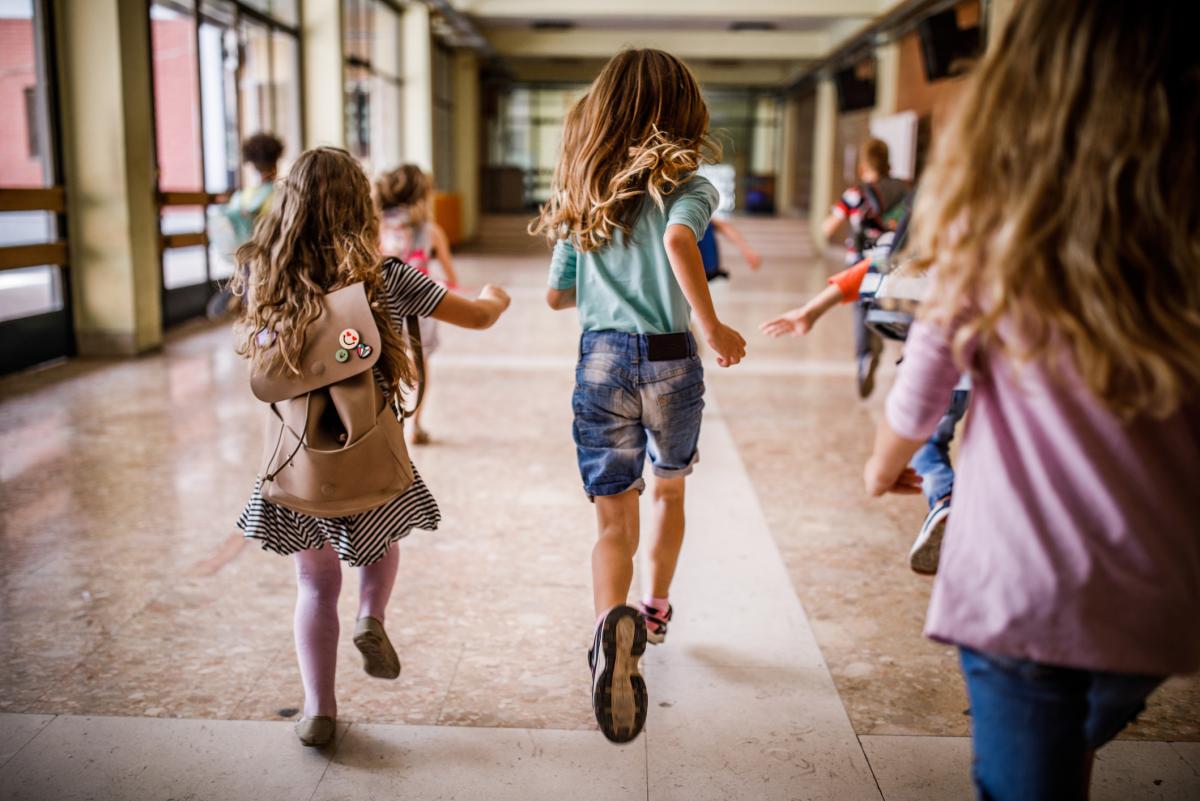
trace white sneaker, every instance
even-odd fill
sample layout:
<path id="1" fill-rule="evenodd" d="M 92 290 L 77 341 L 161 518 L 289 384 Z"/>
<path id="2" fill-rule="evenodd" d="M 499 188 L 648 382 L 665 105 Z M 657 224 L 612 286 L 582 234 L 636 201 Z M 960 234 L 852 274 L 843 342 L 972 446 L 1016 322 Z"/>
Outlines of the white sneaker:
<path id="1" fill-rule="evenodd" d="M 944 536 L 951 505 L 950 497 L 948 496 L 937 503 L 932 507 L 926 517 L 918 535 L 910 550 L 909 559 L 910 566 L 913 571 L 921 574 L 930 575 L 936 574 L 940 555 L 940 548 Z"/>

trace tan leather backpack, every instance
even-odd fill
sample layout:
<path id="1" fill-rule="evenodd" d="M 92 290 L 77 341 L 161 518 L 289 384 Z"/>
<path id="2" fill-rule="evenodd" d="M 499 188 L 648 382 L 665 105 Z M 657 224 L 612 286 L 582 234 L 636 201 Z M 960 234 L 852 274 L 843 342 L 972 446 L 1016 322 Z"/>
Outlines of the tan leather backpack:
<path id="1" fill-rule="evenodd" d="M 253 395 L 270 406 L 261 472 L 261 495 L 267 500 L 298 512 L 322 518 L 342 517 L 371 510 L 399 496 L 412 484 L 413 474 L 397 410 L 381 390 L 372 369 L 380 357 L 381 338 L 362 282 L 325 294 L 321 315 L 308 327 L 300 359 L 300 375 L 277 372 L 251 375 Z M 424 377 L 417 318 L 406 319 L 419 377 Z M 419 382 L 417 406 L 421 398 L 423 380 Z"/>

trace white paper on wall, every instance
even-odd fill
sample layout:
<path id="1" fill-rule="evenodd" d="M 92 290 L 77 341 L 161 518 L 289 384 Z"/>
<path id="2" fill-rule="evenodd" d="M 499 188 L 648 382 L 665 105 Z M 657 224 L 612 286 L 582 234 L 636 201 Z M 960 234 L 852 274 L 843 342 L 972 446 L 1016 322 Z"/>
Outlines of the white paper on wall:
<path id="1" fill-rule="evenodd" d="M 870 135 L 888 143 L 892 177 L 910 181 L 914 179 L 918 128 L 918 117 L 915 111 L 905 111 L 890 115 L 875 117 L 870 120 Z"/>

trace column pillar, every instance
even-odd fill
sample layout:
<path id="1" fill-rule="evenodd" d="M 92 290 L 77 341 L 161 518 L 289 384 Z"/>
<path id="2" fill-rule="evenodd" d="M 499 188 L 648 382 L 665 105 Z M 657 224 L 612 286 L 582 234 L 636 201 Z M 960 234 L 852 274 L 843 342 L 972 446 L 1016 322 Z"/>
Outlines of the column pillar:
<path id="1" fill-rule="evenodd" d="M 302 4 L 301 33 L 303 49 L 305 140 L 304 145 L 306 149 L 322 145 L 346 147 L 345 128 L 344 67 L 341 9 L 341 0 L 304 0 Z"/>
<path id="2" fill-rule="evenodd" d="M 478 59 L 474 51 L 460 50 L 454 54 L 454 149 L 456 190 L 461 196 L 462 219 L 462 232 L 464 239 L 471 239 L 477 234 L 480 204 L 480 164 L 481 118 Z"/>
<path id="3" fill-rule="evenodd" d="M 987 46 L 989 50 L 996 46 L 1004 29 L 1016 6 L 1016 0 L 991 0 L 986 5 L 986 11 L 989 16 L 987 20 L 988 41 Z"/>
<path id="4" fill-rule="evenodd" d="M 899 73 L 900 61 L 900 46 L 897 40 L 878 39 L 875 48 L 876 70 L 876 102 L 873 114 L 878 117 L 893 114 L 898 110 Z"/>
<path id="5" fill-rule="evenodd" d="M 422 3 L 411 3 L 405 7 L 403 18 L 403 36 L 402 53 L 404 72 L 404 160 L 415 164 L 427 172 L 432 172 L 434 167 L 433 126 L 433 45 L 429 9 Z"/>
<path id="6" fill-rule="evenodd" d="M 820 226 L 831 206 L 834 190 L 834 171 L 837 116 L 837 98 L 835 82 L 831 73 L 824 71 L 818 77 L 814 120 L 812 181 L 809 217 L 811 234 L 819 252 L 823 252 L 827 244 Z"/>
<path id="7" fill-rule="evenodd" d="M 781 125 L 780 132 L 780 145 L 777 169 L 776 194 L 777 213 L 785 213 L 795 208 L 796 180 L 795 162 L 799 158 L 798 113 L 798 103 L 795 97 L 789 94 L 780 106 Z"/>
<path id="8" fill-rule="evenodd" d="M 162 343 L 161 270 L 158 252 L 159 229 L 154 154 L 154 123 L 151 103 L 149 14 L 145 0 L 56 0 L 57 48 L 59 58 L 61 131 L 68 202 L 70 277 L 78 352 L 82 355 L 131 355 L 157 348 Z"/>

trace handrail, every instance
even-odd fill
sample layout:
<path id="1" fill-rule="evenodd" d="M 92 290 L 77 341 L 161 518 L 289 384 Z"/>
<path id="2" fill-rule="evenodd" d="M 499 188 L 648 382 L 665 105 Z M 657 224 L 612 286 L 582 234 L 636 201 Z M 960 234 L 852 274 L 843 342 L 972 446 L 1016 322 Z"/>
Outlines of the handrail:
<path id="1" fill-rule="evenodd" d="M 186 206 L 205 205 L 217 202 L 218 194 L 201 191 L 159 191 L 158 196 L 159 206 Z"/>
<path id="2" fill-rule="evenodd" d="M 0 271 L 12 270 L 47 265 L 65 266 L 68 261 L 68 250 L 65 240 L 54 242 L 0 247 Z"/>
<path id="3" fill-rule="evenodd" d="M 205 232 L 190 232 L 188 233 L 165 234 L 160 236 L 160 245 L 163 250 L 169 249 L 208 245 L 208 239 Z"/>
<path id="4" fill-rule="evenodd" d="M 0 212 L 43 211 L 62 213 L 66 211 L 66 201 L 64 188 L 60 186 L 51 187 L 7 188 L 0 188 Z"/>

